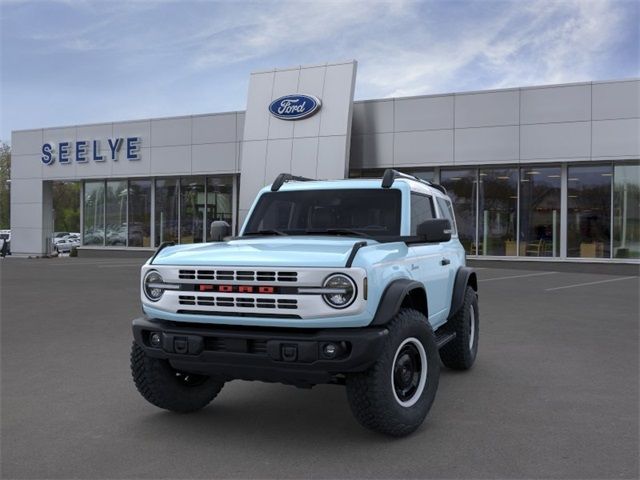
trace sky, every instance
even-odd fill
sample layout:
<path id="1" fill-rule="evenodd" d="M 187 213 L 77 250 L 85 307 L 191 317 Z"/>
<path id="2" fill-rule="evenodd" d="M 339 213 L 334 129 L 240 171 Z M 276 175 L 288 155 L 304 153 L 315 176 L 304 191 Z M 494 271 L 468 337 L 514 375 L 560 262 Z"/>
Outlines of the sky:
<path id="1" fill-rule="evenodd" d="M 640 77 L 640 0 L 524 0 L 378 1 L 374 0 L 278 1 L 146 1 L 90 0 L 42 1 L 0 0 L 1 61 L 0 82 L 0 139 L 9 143 L 11 130 L 240 110 L 245 110 L 249 73 L 265 69 L 352 59 L 358 60 L 355 99 L 366 99 L 598 80 Z"/>

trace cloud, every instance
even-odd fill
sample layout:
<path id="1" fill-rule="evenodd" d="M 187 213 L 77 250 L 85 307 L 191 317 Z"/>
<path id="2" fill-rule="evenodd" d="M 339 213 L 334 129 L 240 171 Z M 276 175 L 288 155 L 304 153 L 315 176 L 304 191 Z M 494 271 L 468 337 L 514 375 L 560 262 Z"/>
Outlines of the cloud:
<path id="1" fill-rule="evenodd" d="M 474 25 L 458 30 L 459 34 L 426 43 L 427 33 L 417 31 L 409 45 L 393 43 L 378 46 L 376 51 L 362 52 L 360 56 L 364 65 L 360 85 L 364 91 L 377 95 L 390 97 L 449 92 L 459 89 L 501 88 L 528 85 L 590 80 L 601 77 L 600 67 L 609 49 L 624 33 L 621 28 L 624 14 L 624 2 L 602 1 L 574 1 L 560 1 L 515 2 L 508 3 L 498 16 L 477 20 Z M 637 72 L 637 63 L 628 67 Z"/>

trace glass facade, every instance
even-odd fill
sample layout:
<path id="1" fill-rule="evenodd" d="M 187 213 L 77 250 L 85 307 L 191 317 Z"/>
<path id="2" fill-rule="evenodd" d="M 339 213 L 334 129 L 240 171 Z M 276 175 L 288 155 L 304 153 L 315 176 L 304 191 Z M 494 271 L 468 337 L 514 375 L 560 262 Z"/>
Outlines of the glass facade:
<path id="1" fill-rule="evenodd" d="M 622 162 L 497 166 L 470 168 L 400 169 L 405 172 L 443 185 L 452 199 L 456 216 L 459 238 L 469 256 L 518 257 L 640 259 L 640 162 Z M 385 169 L 352 170 L 350 177 L 381 178 Z"/>
<path id="2" fill-rule="evenodd" d="M 128 203 L 127 182 L 126 180 L 106 181 L 106 219 L 105 223 L 106 227 L 106 236 L 105 238 L 107 246 L 126 246 L 127 242 L 127 207 Z"/>
<path id="3" fill-rule="evenodd" d="M 204 241 L 205 203 L 205 177 L 187 177 L 180 180 L 180 243 L 198 243 Z"/>
<path id="4" fill-rule="evenodd" d="M 145 179 L 140 180 L 130 180 L 128 194 L 128 246 L 135 247 L 151 247 L 151 197 L 152 184 L 151 180 Z"/>
<path id="5" fill-rule="evenodd" d="M 233 225 L 233 176 L 209 177 L 201 176 L 176 178 L 115 180 L 84 182 L 83 205 L 83 245 L 101 246 L 156 247 L 167 241 L 178 243 L 195 243 L 205 241 L 209 223 L 214 220 L 224 220 Z"/>
<path id="6" fill-rule="evenodd" d="M 155 181 L 155 245 L 159 245 L 165 242 L 173 242 L 178 243 L 179 205 L 179 194 L 180 178 L 171 178 L 169 179 L 159 179 Z"/>
<path id="7" fill-rule="evenodd" d="M 611 220 L 612 165 L 568 165 L 567 180 L 567 257 L 596 258 L 610 258 Z"/>
<path id="8" fill-rule="evenodd" d="M 468 255 L 494 257 L 529 257 L 603 259 L 640 259 L 640 162 L 629 162 L 588 163 L 420 169 L 408 169 L 403 171 L 444 185 L 453 201 L 459 238 Z M 157 248 L 162 242 L 190 243 L 207 241 L 210 222 L 221 219 L 234 225 L 234 176 L 194 176 L 149 179 L 93 180 L 82 182 L 82 221 L 83 245 Z M 351 177 L 381 178 L 384 168 L 353 171 Z"/>
<path id="9" fill-rule="evenodd" d="M 230 177 L 210 177 L 207 179 L 206 192 L 207 199 L 206 206 L 205 238 L 208 239 L 209 233 L 208 227 L 213 221 L 220 220 L 225 221 L 232 226 L 233 212 L 233 185 Z"/>
<path id="10" fill-rule="evenodd" d="M 497 169 L 479 169 L 479 193 L 478 198 L 479 206 L 478 210 L 480 214 L 478 223 L 479 231 L 478 254 L 482 255 L 505 256 L 517 256 L 517 234 L 516 230 L 518 195 L 518 170 L 514 168 L 501 168 Z"/>
<path id="11" fill-rule="evenodd" d="M 83 217 L 83 241 L 84 245 L 104 245 L 105 194 L 105 182 L 101 181 L 84 182 Z"/>
<path id="12" fill-rule="evenodd" d="M 561 167 L 526 167 L 520 169 L 520 245 L 519 254 L 525 256 L 533 256 L 556 257 L 560 255 L 561 177 Z"/>
<path id="13" fill-rule="evenodd" d="M 614 165 L 613 224 L 613 249 L 612 254 L 613 258 L 640 258 L 640 164 Z"/>
<path id="14" fill-rule="evenodd" d="M 476 216 L 477 194 L 477 171 L 473 169 L 453 170 L 442 170 L 440 173 L 440 184 L 446 188 L 452 200 L 457 223 L 459 239 L 465 249 L 466 253 L 470 255 L 476 255 Z"/>

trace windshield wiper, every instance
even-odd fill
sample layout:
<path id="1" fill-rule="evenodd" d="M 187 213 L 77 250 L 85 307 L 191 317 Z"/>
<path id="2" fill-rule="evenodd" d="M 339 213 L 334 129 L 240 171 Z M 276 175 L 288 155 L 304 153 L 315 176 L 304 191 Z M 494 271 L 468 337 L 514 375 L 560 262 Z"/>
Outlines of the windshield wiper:
<path id="1" fill-rule="evenodd" d="M 306 230 L 306 234 L 315 234 L 344 235 L 348 235 L 361 237 L 368 238 L 372 238 L 371 235 L 356 230 L 340 228 L 332 228 L 324 230 Z"/>
<path id="2" fill-rule="evenodd" d="M 260 230 L 253 232 L 247 232 L 243 234 L 243 236 L 256 235 L 269 235 L 284 236 L 289 235 L 286 233 L 278 230 L 270 229 L 266 229 L 264 230 Z"/>

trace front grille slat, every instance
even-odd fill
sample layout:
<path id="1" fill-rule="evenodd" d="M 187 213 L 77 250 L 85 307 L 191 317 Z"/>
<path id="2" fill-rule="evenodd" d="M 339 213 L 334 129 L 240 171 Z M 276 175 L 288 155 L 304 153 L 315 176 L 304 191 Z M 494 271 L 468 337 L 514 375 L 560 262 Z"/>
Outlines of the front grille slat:
<path id="1" fill-rule="evenodd" d="M 247 282 L 271 282 L 269 283 L 285 282 L 289 283 L 298 281 L 298 273 L 294 271 L 264 271 L 242 270 L 214 270 L 210 269 L 183 269 L 179 270 L 178 275 L 179 279 L 190 280 L 228 281 Z"/>
<path id="2" fill-rule="evenodd" d="M 298 309 L 298 301 L 295 299 L 278 299 L 258 297 L 253 297 L 209 296 L 202 295 L 196 296 L 179 295 L 178 302 L 181 305 L 212 307 L 264 309 Z"/>

